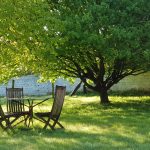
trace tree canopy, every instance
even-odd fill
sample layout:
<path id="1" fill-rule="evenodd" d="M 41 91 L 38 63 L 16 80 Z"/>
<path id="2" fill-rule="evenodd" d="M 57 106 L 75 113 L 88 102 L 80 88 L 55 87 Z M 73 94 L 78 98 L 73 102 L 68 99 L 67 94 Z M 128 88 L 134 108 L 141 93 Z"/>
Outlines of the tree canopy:
<path id="1" fill-rule="evenodd" d="M 8 74 L 5 73 L 5 68 L 11 75 L 18 75 L 20 70 L 22 73 L 33 73 L 40 74 L 45 79 L 62 77 L 67 78 L 80 78 L 88 88 L 89 88 L 100 93 L 101 98 L 101 102 L 105 103 L 109 102 L 107 91 L 115 84 L 128 75 L 136 75 L 148 71 L 150 67 L 150 2 L 146 0 L 104 0 L 98 1 L 89 0 L 77 1 L 69 0 L 71 1 L 61 0 L 56 1 L 50 0 L 44 1 L 40 0 L 22 1 L 12 1 L 8 0 L 3 2 L 0 14 L 1 22 L 0 35 L 1 48 L 4 52 L 0 54 L 1 62 L 4 67 L 2 74 L 5 74 L 8 78 Z"/>

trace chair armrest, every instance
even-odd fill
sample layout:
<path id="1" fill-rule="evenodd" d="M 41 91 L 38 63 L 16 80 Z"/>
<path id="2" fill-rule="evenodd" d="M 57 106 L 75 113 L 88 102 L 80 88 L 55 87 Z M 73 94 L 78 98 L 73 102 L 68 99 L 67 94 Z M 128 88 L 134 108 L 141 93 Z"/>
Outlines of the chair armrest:
<path id="1" fill-rule="evenodd" d="M 34 107 L 50 99 L 50 98 L 51 97 L 47 98 L 38 103 L 37 103 L 34 105 L 32 106 Z"/>

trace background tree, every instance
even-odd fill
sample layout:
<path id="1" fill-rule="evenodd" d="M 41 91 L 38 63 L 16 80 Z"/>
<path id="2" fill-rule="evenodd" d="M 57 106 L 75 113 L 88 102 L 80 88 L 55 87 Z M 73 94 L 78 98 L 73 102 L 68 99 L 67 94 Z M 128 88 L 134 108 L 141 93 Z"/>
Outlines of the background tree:
<path id="1" fill-rule="evenodd" d="M 37 73 L 39 76 L 40 72 L 36 66 L 40 65 L 40 62 L 42 62 L 44 67 L 44 60 L 49 54 L 51 50 L 53 53 L 52 44 L 56 39 L 51 33 L 50 29 L 48 33 L 48 28 L 53 30 L 54 28 L 53 20 L 56 20 L 51 15 L 49 7 L 47 3 L 40 0 L 36 1 L 32 0 L 25 0 L 27 1 L 19 0 L 14 1 L 10 0 L 5 0 L 7 1 L 2 0 L 0 3 L 1 7 L 0 12 L 1 23 L 0 24 L 0 63 L 1 67 L 0 71 L 1 75 L 0 78 L 0 82 L 4 82 L 13 77 L 29 74 Z M 41 56 L 42 51 L 45 53 Z M 37 61 L 39 65 L 35 65 Z"/>
<path id="2" fill-rule="evenodd" d="M 87 87 L 91 89 L 100 93 L 101 101 L 103 103 L 108 103 L 109 101 L 107 91 L 115 84 L 125 77 L 131 75 L 136 75 L 148 71 L 150 68 L 150 33 L 150 3 L 146 0 L 142 0 L 138 1 L 134 0 L 122 0 L 110 1 L 106 0 L 98 1 L 68 1 L 70 2 L 64 0 L 60 1 L 55 1 L 49 0 L 49 4 L 50 4 L 53 11 L 57 11 L 59 15 L 59 18 L 62 22 L 64 26 L 64 30 L 59 34 L 61 38 L 66 39 L 63 44 L 59 42 L 56 48 L 58 62 L 54 68 L 59 72 L 67 76 L 79 77 L 84 83 Z M 83 80 L 86 78 L 88 80 Z"/>
<path id="3" fill-rule="evenodd" d="M 146 0 L 117 0 L 113 1 L 103 0 L 99 1 L 87 0 L 80 1 L 66 0 L 56 1 L 51 0 L 43 1 L 37 0 L 39 1 L 16 1 L 11 5 L 8 3 L 3 3 L 8 5 L 11 9 L 5 6 L 6 11 L 2 11 L 2 19 L 1 38 L 6 38 L 17 43 L 15 45 L 19 51 L 12 50 L 21 57 L 18 58 L 22 59 L 26 53 L 26 55 L 29 61 L 23 61 L 22 65 L 26 70 L 30 70 L 34 73 L 40 74 L 44 80 L 46 79 L 62 77 L 71 79 L 74 78 L 80 78 L 83 83 L 89 88 L 100 93 L 101 103 L 109 103 L 108 94 L 108 90 L 115 84 L 125 77 L 131 75 L 136 75 L 148 71 L 150 68 L 150 11 L 150 2 Z M 10 9 L 13 13 L 13 19 L 10 15 Z M 12 46 L 5 46 L 10 50 Z M 6 19 L 3 17 L 6 12 Z"/>

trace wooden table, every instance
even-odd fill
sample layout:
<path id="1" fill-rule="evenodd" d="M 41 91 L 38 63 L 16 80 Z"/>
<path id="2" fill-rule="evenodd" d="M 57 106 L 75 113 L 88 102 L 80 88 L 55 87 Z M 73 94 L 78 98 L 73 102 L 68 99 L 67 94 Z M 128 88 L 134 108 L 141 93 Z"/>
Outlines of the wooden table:
<path id="1" fill-rule="evenodd" d="M 52 97 L 48 97 L 44 99 L 42 98 L 32 98 L 28 97 L 30 98 L 24 98 L 24 100 L 27 100 L 29 105 L 28 104 L 29 111 L 30 113 L 28 114 L 30 114 L 27 119 L 29 119 L 28 123 L 28 127 L 30 127 L 30 123 L 32 123 L 33 126 L 33 119 L 38 119 L 35 117 L 34 116 L 33 108 L 36 106 L 37 106 L 42 103 L 50 99 Z M 41 101 L 35 104 L 34 103 L 35 100 L 36 100 L 40 101 L 39 100 Z"/>

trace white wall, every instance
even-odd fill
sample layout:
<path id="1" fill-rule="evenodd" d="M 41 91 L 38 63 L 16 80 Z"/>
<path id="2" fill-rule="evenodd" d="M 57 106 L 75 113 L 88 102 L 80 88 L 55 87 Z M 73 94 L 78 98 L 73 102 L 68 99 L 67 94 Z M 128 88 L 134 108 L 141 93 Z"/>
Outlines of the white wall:
<path id="1" fill-rule="evenodd" d="M 51 83 L 49 82 L 42 83 L 38 83 L 37 81 L 39 78 L 32 75 L 27 75 L 29 76 L 24 76 L 20 78 L 16 79 L 15 80 L 15 87 L 23 87 L 24 89 L 24 95 L 45 95 L 50 94 L 52 90 Z M 138 90 L 142 90 L 149 91 L 150 93 L 150 73 L 146 73 L 146 74 L 135 76 L 130 76 L 125 78 L 117 84 L 112 87 L 111 90 L 116 91 L 124 91 L 132 89 Z M 65 85 L 67 90 L 67 92 L 71 92 L 79 82 L 81 80 L 77 79 L 74 85 L 71 84 L 67 81 L 61 80 L 63 79 L 58 79 L 55 84 L 56 85 Z M 7 87 L 11 87 L 12 85 L 12 80 L 10 80 L 7 85 L 0 85 L 0 96 L 5 96 L 6 88 Z M 82 87 L 79 89 L 82 90 Z"/>
<path id="2" fill-rule="evenodd" d="M 50 94 L 52 90 L 52 86 L 50 82 L 39 83 L 37 82 L 39 78 L 32 75 L 27 75 L 29 76 L 23 76 L 19 78 L 16 78 L 15 81 L 15 87 L 23 87 L 24 91 L 24 95 L 46 95 Z M 79 80 L 76 81 L 73 85 L 71 84 L 67 81 L 61 80 L 63 79 L 58 79 L 55 83 L 55 85 L 62 85 L 66 86 L 66 90 L 69 92 L 70 92 L 74 89 L 77 84 L 78 84 Z M 7 83 L 9 84 L 3 85 L 5 84 L 1 85 L 0 86 L 0 96 L 5 96 L 6 88 L 7 87 L 12 87 L 12 80 L 11 80 Z"/>
<path id="3" fill-rule="evenodd" d="M 120 81 L 119 83 L 114 85 L 111 89 L 115 91 L 126 91 L 132 89 L 136 90 L 140 90 L 149 91 L 150 93 L 150 73 L 147 73 L 143 74 L 135 76 L 129 76 Z"/>

